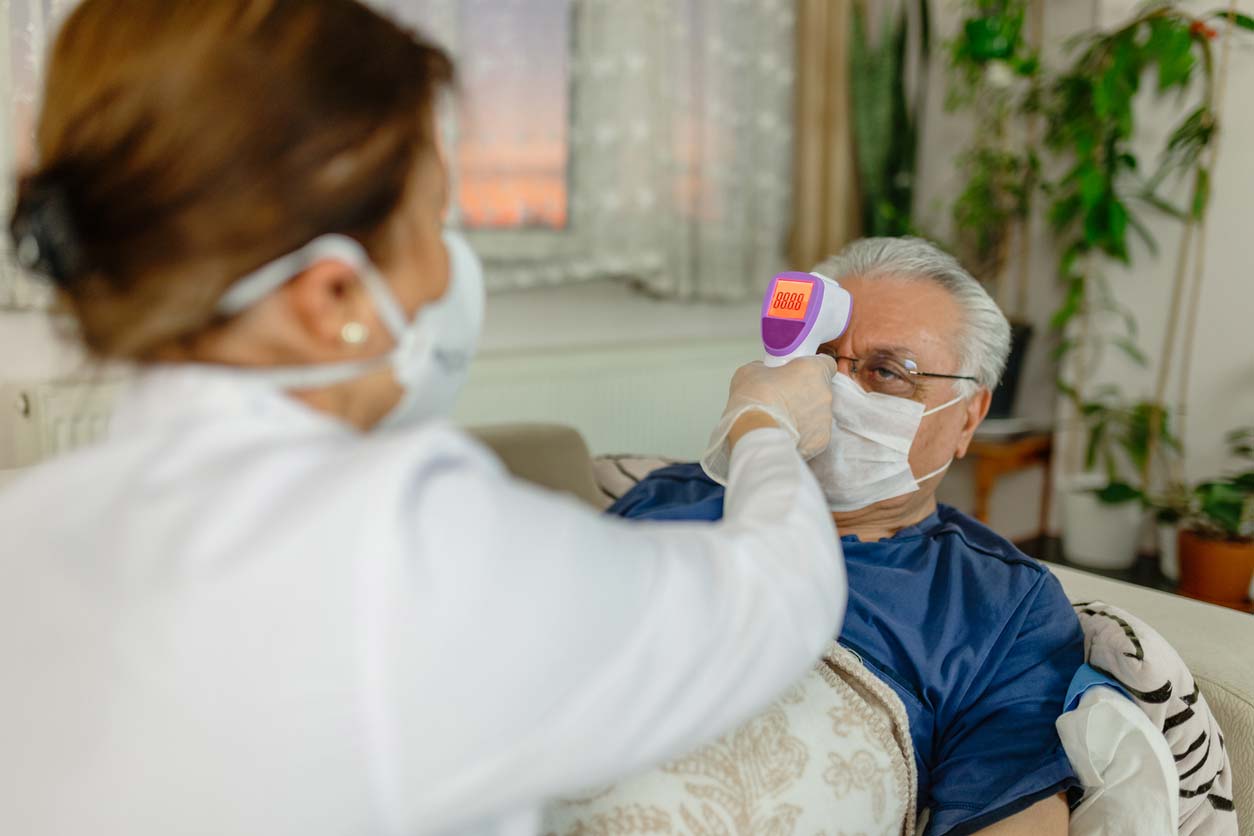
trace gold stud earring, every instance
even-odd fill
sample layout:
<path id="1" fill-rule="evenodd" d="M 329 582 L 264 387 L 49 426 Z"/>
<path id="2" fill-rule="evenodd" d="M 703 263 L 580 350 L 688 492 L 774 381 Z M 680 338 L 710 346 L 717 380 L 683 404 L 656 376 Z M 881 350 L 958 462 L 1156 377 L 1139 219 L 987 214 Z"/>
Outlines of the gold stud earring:
<path id="1" fill-rule="evenodd" d="M 359 345 L 364 343 L 368 339 L 369 333 L 368 329 L 364 324 L 357 322 L 348 322 L 341 328 L 341 338 L 343 342 L 349 345 Z"/>

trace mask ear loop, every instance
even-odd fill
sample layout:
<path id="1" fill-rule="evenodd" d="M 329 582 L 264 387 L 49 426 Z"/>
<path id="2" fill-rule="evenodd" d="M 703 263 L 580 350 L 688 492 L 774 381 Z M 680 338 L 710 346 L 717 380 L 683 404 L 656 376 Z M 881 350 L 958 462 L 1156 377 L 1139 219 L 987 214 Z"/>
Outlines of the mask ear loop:
<path id="1" fill-rule="evenodd" d="M 923 412 L 921 417 L 926 417 L 944 410 L 951 406 L 967 399 L 966 396 L 957 396 L 952 400 L 927 411 Z"/>
<path id="2" fill-rule="evenodd" d="M 407 327 L 406 318 L 395 297 L 361 245 L 353 239 L 342 235 L 332 234 L 318 237 L 304 246 L 261 267 L 235 282 L 220 299 L 217 308 L 219 313 L 229 316 L 237 315 L 257 304 L 319 260 L 328 259 L 339 261 L 354 270 L 376 304 L 380 317 L 393 336 L 399 339 Z"/>
<path id="3" fill-rule="evenodd" d="M 924 412 L 921 417 L 925 417 L 929 415 L 934 414 L 948 408 L 953 405 L 966 400 L 966 396 L 958 396 L 946 403 Z M 944 472 L 951 466 L 954 459 L 952 458 L 940 468 L 922 477 L 916 478 L 916 485 L 920 485 L 925 482 Z"/>
<path id="4" fill-rule="evenodd" d="M 926 481 L 942 474 L 954 463 L 952 457 L 936 470 L 934 470 L 926 476 L 919 476 L 919 478 L 914 480 L 914 485 L 922 485 Z M 932 415 L 941 410 L 946 410 L 953 405 L 968 399 L 965 395 L 960 395 L 953 400 L 929 410 L 922 415 L 923 418 Z"/>
<path id="5" fill-rule="evenodd" d="M 917 486 L 945 472 L 951 465 L 953 461 L 952 457 L 945 465 L 934 471 L 922 477 L 915 478 L 916 486 Z"/>
<path id="6" fill-rule="evenodd" d="M 354 269 L 375 303 L 380 317 L 399 344 L 406 329 L 406 318 L 385 280 L 374 266 L 364 248 L 355 240 L 346 236 L 333 234 L 319 237 L 297 250 L 272 261 L 235 282 L 219 300 L 216 311 L 227 316 L 237 315 L 255 305 L 320 259 L 335 259 Z M 390 354 L 383 354 L 378 357 L 355 362 L 244 369 L 237 369 L 236 373 L 266 381 L 281 388 L 295 390 L 317 388 L 351 380 L 373 371 L 388 361 Z"/>

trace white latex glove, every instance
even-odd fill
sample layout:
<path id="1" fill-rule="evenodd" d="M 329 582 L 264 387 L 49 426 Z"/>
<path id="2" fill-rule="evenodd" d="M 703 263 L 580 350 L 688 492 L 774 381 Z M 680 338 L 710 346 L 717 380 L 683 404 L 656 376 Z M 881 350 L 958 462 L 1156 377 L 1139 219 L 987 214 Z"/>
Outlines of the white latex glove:
<path id="1" fill-rule="evenodd" d="M 740 367 L 732 378 L 728 401 L 720 421 L 711 435 L 710 444 L 701 462 L 706 474 L 721 484 L 725 484 L 729 473 L 731 452 L 728 437 L 735 423 L 749 412 L 762 412 L 792 436 L 803 459 L 808 461 L 829 446 L 832 421 L 832 381 L 837 373 L 837 364 L 830 356 L 818 355 L 794 359 L 783 366 L 771 368 L 759 361 Z"/>
<path id="2" fill-rule="evenodd" d="M 1164 735 L 1135 703 L 1114 689 L 1102 686 L 1088 689 L 1074 710 L 1062 714 L 1055 723 L 1065 752 L 1084 791 L 1083 799 L 1070 815 L 1069 836 L 1105 836 L 1127 833 L 1139 836 L 1172 836 L 1186 829 L 1179 826 L 1180 783 L 1177 767 Z"/>

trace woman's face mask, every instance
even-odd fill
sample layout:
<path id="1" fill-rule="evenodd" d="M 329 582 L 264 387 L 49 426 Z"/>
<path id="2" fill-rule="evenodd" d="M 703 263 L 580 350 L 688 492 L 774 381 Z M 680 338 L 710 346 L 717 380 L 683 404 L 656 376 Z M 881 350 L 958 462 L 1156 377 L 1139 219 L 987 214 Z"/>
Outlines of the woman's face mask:
<path id="1" fill-rule="evenodd" d="M 389 364 L 403 395 L 376 426 L 381 429 L 411 426 L 449 414 L 467 376 L 483 324 L 484 288 L 482 265 L 460 233 L 445 231 L 443 238 L 449 257 L 450 281 L 443 297 L 422 307 L 412 319 L 408 317 L 389 286 L 357 240 L 339 235 L 326 235 L 244 277 L 230 288 L 219 303 L 219 313 L 234 316 L 255 304 L 314 263 L 329 258 L 353 267 L 377 307 L 378 315 L 396 342 L 395 348 L 385 355 L 361 361 L 262 369 L 251 374 L 286 390 L 321 388 L 356 379 Z"/>
<path id="2" fill-rule="evenodd" d="M 824 491 L 831 511 L 843 512 L 857 511 L 882 501 L 915 492 L 921 483 L 944 472 L 952 461 L 932 473 L 916 478 L 909 465 L 909 454 L 923 418 L 941 411 L 965 399 L 958 397 L 931 410 L 914 400 L 866 391 L 851 378 L 838 373 L 833 382 L 833 423 L 829 448 L 808 463 Z"/>

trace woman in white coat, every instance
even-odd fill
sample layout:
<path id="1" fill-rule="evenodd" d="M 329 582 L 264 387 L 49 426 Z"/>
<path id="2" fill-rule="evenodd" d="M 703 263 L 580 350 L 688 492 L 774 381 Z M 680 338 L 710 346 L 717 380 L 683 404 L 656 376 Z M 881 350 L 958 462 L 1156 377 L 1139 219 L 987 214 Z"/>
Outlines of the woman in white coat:
<path id="1" fill-rule="evenodd" d="M 482 283 L 474 253 L 441 226 L 448 182 L 434 140 L 432 102 L 453 72 L 444 54 L 352 0 L 85 0 L 69 18 L 51 54 L 45 103 L 38 125 L 39 166 L 21 179 L 12 229 L 18 259 L 54 283 L 91 355 L 137 364 L 137 384 L 122 397 L 109 441 L 38 467 L 0 495 L 0 666 L 0 832 L 25 836 L 529 832 L 543 799 L 607 781 L 693 746 L 748 717 L 805 670 L 838 627 L 844 603 L 844 571 L 829 515 L 802 458 L 826 446 L 833 364 L 824 358 L 738 372 L 724 423 L 733 453 L 725 521 L 716 525 L 627 525 L 510 479 L 488 452 L 443 420 L 472 354 L 481 316 Z"/>

